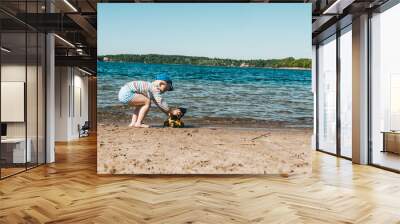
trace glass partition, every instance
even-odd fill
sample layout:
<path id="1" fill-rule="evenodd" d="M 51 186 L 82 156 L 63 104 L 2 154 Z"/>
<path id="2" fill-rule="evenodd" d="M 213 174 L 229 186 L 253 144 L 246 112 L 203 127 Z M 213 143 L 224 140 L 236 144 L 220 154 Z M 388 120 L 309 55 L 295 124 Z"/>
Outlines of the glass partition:
<path id="1" fill-rule="evenodd" d="M 44 161 L 43 154 L 44 150 L 44 138 L 43 140 L 44 132 L 44 118 L 43 120 L 44 112 L 44 97 L 43 72 L 44 59 L 45 54 L 44 49 L 44 34 L 34 29 L 29 29 L 28 26 L 26 30 L 27 40 L 27 100 L 27 140 L 31 153 L 31 161 L 27 165 L 28 168 L 36 166 Z M 45 2 L 41 1 L 27 2 L 26 12 L 33 14 L 43 13 L 44 11 Z M 32 17 L 31 22 L 37 24 L 39 21 L 38 17 Z"/>
<path id="2" fill-rule="evenodd" d="M 348 158 L 352 158 L 352 33 L 351 26 L 349 26 L 341 31 L 340 42 L 340 102 L 340 129 L 340 145 L 341 143 L 340 149 L 341 155 Z"/>
<path id="3" fill-rule="evenodd" d="M 318 50 L 318 89 L 322 91 L 318 91 L 318 149 L 331 153 L 336 153 L 336 83 L 336 75 L 337 77 L 336 68 L 336 36 L 334 35 L 319 45 Z"/>
<path id="4" fill-rule="evenodd" d="M 372 52 L 371 93 L 370 103 L 371 135 L 372 145 L 370 159 L 373 164 L 396 170 L 400 170 L 400 78 L 400 65 L 399 61 L 400 43 L 400 34 L 398 31 L 398 21 L 400 21 L 400 4 L 399 4 L 382 13 L 374 15 L 371 19 Z"/>
<path id="5" fill-rule="evenodd" d="M 37 165 L 38 152 L 37 154 L 38 146 L 38 140 L 37 136 L 38 132 L 38 94 L 38 87 L 37 89 L 38 81 L 38 65 L 37 67 L 38 59 L 38 51 L 37 47 L 38 43 L 38 36 L 36 32 L 27 32 L 27 76 L 26 99 L 27 123 L 27 150 L 30 151 L 30 159 L 28 160 L 27 167 L 29 168 Z"/>
<path id="6" fill-rule="evenodd" d="M 4 177 L 26 170 L 26 162 L 30 162 L 31 155 L 31 151 L 27 149 L 26 133 L 27 135 L 26 114 L 26 77 L 27 72 L 26 61 L 27 56 L 26 47 L 26 32 L 3 33 L 1 35 L 1 44 L 2 50 L 1 63 L 1 104 L 0 108 L 1 112 L 2 136 L 1 143 L 1 156 L 2 166 L 1 175 Z"/>
<path id="7" fill-rule="evenodd" d="M 0 103 L 1 138 L 0 151 L 0 178 L 4 178 L 36 166 L 45 163 L 45 61 L 46 57 L 45 46 L 46 42 L 45 35 L 33 27 L 10 16 L 0 12 L 0 45 L 1 49 L 0 66 L 0 88 L 1 92 Z M 12 7 L 19 13 L 42 13 L 43 9 L 44 1 L 10 1 L 8 2 L 0 2 L 0 7 L 5 6 Z"/>

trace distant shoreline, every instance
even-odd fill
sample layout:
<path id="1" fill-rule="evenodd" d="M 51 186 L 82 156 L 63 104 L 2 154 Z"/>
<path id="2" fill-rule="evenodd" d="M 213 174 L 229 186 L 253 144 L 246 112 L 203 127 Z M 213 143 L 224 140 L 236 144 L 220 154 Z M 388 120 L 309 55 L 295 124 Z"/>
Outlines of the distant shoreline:
<path id="1" fill-rule="evenodd" d="M 270 69 L 275 69 L 290 70 L 302 70 L 311 71 L 311 68 L 294 67 L 280 67 L 278 68 L 272 68 Z M 264 68 L 268 68 L 266 67 L 261 67 Z"/>
<path id="2" fill-rule="evenodd" d="M 148 64 L 159 64 L 182 65 L 205 66 L 227 67 L 254 68 L 288 69 L 307 70 L 311 70 L 311 59 L 307 58 L 299 58 L 289 57 L 277 59 L 239 59 L 217 58 L 202 57 L 196 56 L 174 55 L 146 54 L 144 55 L 134 54 L 117 54 L 113 55 L 102 55 L 98 56 L 98 61 L 109 62 L 128 62 Z"/>
<path id="3" fill-rule="evenodd" d="M 288 70 L 298 70 L 311 71 L 311 68 L 295 67 L 248 67 L 232 66 L 228 66 L 220 65 L 222 66 L 214 65 L 205 65 L 187 64 L 172 64 L 154 63 L 148 63 L 129 61 L 101 61 L 99 62 L 110 63 L 127 63 L 146 64 L 150 64 L 169 65 L 184 65 L 197 66 L 214 67 L 218 67 L 237 68 L 250 68 L 269 69 Z"/>

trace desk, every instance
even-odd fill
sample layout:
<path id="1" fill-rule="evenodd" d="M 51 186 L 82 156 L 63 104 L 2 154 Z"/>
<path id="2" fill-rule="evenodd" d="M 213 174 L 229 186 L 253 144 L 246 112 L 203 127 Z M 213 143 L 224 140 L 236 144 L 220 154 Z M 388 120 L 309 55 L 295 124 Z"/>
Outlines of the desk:
<path id="1" fill-rule="evenodd" d="M 27 143 L 26 152 L 25 149 L 25 138 L 4 138 L 6 139 L 1 139 L 1 147 L 2 152 L 1 153 L 2 159 L 6 159 L 6 163 L 20 163 L 31 162 L 31 145 L 32 143 L 30 138 L 27 139 Z"/>
<path id="2" fill-rule="evenodd" d="M 400 131 L 385 131 L 387 132 L 382 132 L 383 134 L 383 148 L 382 152 L 390 152 L 398 154 L 400 154 Z"/>

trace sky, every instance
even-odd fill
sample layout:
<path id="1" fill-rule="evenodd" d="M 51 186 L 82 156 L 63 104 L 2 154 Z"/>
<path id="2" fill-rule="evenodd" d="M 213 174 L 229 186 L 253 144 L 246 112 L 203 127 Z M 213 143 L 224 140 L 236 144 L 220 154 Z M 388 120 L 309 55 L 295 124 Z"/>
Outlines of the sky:
<path id="1" fill-rule="evenodd" d="M 259 3 L 223 4 L 167 4 L 147 3 L 141 4 L 117 3 L 98 3 L 98 55 L 113 54 L 166 54 L 238 59 L 261 59 L 282 58 L 291 56 L 297 58 L 311 58 L 311 14 L 311 4 L 267 4 Z"/>

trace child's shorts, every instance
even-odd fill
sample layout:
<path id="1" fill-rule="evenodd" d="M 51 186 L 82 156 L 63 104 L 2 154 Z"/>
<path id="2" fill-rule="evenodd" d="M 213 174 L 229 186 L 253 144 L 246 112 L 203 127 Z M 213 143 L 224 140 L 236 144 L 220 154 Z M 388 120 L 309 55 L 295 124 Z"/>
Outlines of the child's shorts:
<path id="1" fill-rule="evenodd" d="M 120 102 L 125 104 L 131 101 L 134 97 L 135 93 L 127 86 L 122 86 L 120 90 L 118 95 L 118 99 Z"/>

